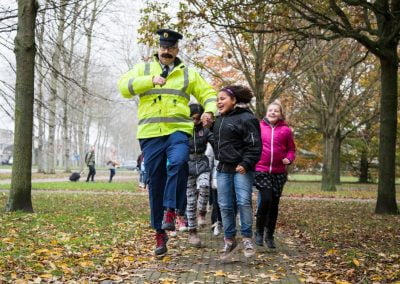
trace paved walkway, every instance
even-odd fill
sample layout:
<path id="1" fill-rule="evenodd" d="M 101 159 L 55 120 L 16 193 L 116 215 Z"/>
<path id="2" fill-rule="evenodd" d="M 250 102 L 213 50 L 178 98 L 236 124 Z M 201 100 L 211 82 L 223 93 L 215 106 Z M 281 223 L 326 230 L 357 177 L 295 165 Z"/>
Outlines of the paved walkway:
<path id="1" fill-rule="evenodd" d="M 136 277 L 132 279 L 132 283 L 162 283 L 163 279 L 167 283 L 272 283 L 301 283 L 298 276 L 293 272 L 292 268 L 295 265 L 293 259 L 297 254 L 296 249 L 290 243 L 284 243 L 282 235 L 277 235 L 277 249 L 273 250 L 263 247 L 257 247 L 257 257 L 250 259 L 246 259 L 243 254 L 241 248 L 236 252 L 231 262 L 223 263 L 219 260 L 219 255 L 223 245 L 223 236 L 214 237 L 210 231 L 208 226 L 200 231 L 200 236 L 204 245 L 202 248 L 193 248 L 188 245 L 187 240 L 187 232 L 180 233 L 175 237 L 170 237 L 168 244 L 169 251 L 164 258 L 161 258 L 151 266 L 135 271 Z M 103 284 L 109 283 L 105 281 Z"/>

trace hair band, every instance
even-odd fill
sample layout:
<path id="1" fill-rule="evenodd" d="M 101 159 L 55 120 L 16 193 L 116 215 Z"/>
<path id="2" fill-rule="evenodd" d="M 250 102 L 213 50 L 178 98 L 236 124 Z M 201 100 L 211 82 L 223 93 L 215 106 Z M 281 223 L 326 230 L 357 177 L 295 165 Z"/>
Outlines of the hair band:
<path id="1" fill-rule="evenodd" d="M 228 88 L 224 88 L 220 90 L 223 91 L 224 91 L 228 93 L 232 96 L 235 96 L 232 90 Z"/>

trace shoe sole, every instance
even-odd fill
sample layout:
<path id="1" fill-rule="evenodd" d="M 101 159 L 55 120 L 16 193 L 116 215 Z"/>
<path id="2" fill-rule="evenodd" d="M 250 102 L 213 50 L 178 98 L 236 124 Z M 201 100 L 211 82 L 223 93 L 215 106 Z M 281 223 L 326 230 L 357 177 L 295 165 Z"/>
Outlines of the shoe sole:
<path id="1" fill-rule="evenodd" d="M 166 224 L 162 224 L 161 229 L 171 231 L 175 231 L 175 229 L 176 229 L 174 225 L 168 223 Z"/>
<path id="2" fill-rule="evenodd" d="M 239 245 L 235 245 L 237 246 L 228 254 L 220 257 L 220 261 L 223 263 L 225 263 L 231 261 L 233 256 L 239 248 Z"/>
<path id="3" fill-rule="evenodd" d="M 157 257 L 161 257 L 165 255 L 168 251 L 168 249 L 166 249 L 165 252 L 159 253 L 155 252 L 155 254 Z"/>

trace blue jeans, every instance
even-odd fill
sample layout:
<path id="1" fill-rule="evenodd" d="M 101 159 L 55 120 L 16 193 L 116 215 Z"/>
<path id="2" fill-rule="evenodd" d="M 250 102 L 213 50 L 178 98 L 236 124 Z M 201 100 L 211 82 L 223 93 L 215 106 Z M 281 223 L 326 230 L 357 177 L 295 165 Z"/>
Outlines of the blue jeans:
<path id="1" fill-rule="evenodd" d="M 186 189 L 188 173 L 187 164 L 189 153 L 189 142 L 187 134 L 178 131 L 166 136 L 142 139 L 139 140 L 144 157 L 146 175 L 145 179 L 148 183 L 150 207 L 151 211 L 151 224 L 154 229 L 161 229 L 162 221 L 165 208 L 180 209 L 184 206 L 186 198 Z"/>
<path id="2" fill-rule="evenodd" d="M 252 237 L 252 225 L 253 221 L 252 202 L 252 187 L 254 179 L 254 172 L 249 172 L 245 174 L 233 173 L 225 173 L 217 172 L 218 196 L 218 201 L 221 212 L 224 234 L 225 238 L 232 238 L 236 236 L 236 224 L 235 203 L 235 199 L 240 216 L 241 226 L 241 234 L 243 237 L 250 238 Z"/>

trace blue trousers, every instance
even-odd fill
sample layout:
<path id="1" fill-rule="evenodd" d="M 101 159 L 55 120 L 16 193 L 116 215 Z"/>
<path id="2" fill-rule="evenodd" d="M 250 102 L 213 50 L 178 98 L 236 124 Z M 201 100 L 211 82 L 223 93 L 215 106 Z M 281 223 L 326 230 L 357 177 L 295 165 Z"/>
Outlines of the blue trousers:
<path id="1" fill-rule="evenodd" d="M 166 136 L 152 138 L 140 139 L 139 142 L 144 156 L 144 160 L 148 184 L 150 207 L 151 211 L 151 226 L 157 230 L 161 229 L 163 214 L 165 208 L 178 209 L 184 211 L 186 199 L 186 189 L 188 174 L 187 164 L 189 153 L 189 142 L 187 134 L 178 131 Z"/>

